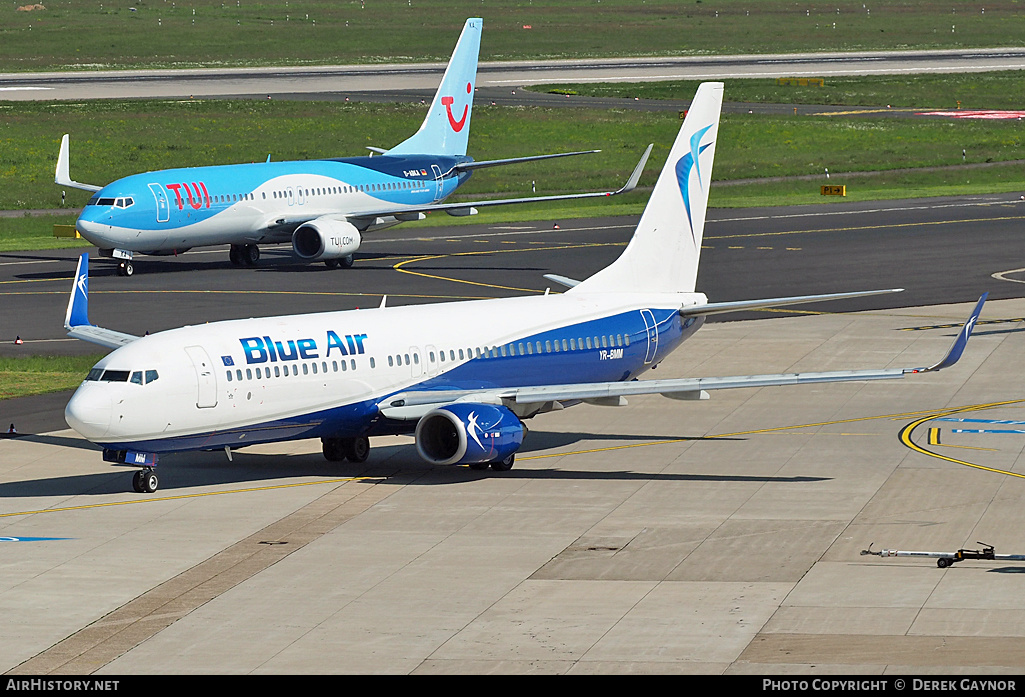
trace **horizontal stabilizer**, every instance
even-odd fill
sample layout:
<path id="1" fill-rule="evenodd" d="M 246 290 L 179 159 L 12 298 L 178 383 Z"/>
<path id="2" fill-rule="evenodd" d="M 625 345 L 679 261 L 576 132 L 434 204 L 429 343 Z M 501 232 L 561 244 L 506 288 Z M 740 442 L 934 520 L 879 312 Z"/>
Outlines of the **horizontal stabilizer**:
<path id="1" fill-rule="evenodd" d="M 700 316 L 766 308 L 779 307 L 796 304 L 853 298 L 901 292 L 904 289 L 887 289 L 883 290 L 862 291 L 816 295 L 786 297 L 746 301 L 711 303 L 684 307 L 680 311 L 681 316 Z"/>
<path id="2" fill-rule="evenodd" d="M 461 163 L 454 166 L 452 170 L 459 171 L 466 171 L 483 168 L 558 158 L 587 154 L 601 153 L 601 150 L 590 150 L 588 151 L 581 151 L 512 158 L 484 161 L 473 161 Z"/>
<path id="3" fill-rule="evenodd" d="M 548 280 L 568 288 L 576 287 L 581 281 L 555 274 L 545 274 L 543 277 Z"/>

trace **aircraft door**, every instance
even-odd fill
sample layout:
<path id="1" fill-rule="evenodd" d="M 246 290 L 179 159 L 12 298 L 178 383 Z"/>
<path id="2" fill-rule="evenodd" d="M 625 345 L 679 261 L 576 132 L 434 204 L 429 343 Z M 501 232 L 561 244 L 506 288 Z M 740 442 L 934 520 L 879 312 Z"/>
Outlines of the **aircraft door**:
<path id="1" fill-rule="evenodd" d="M 648 308 L 640 311 L 646 327 L 647 339 L 647 349 L 644 363 L 648 364 L 652 362 L 656 354 L 658 342 L 658 331 L 656 322 L 652 312 Z"/>
<path id="2" fill-rule="evenodd" d="M 200 346 L 188 346 L 185 350 L 193 365 L 196 373 L 198 385 L 197 408 L 209 408 L 217 406 L 217 396 L 216 373 L 206 351 Z"/>
<path id="3" fill-rule="evenodd" d="M 305 191 L 302 186 L 298 186 L 296 194 L 296 201 L 297 205 L 304 205 L 306 201 Z"/>
<path id="4" fill-rule="evenodd" d="M 434 201 L 437 201 L 441 199 L 443 195 L 443 176 L 439 166 L 432 163 L 431 167 L 433 175 L 434 175 L 436 188 Z"/>
<path id="5" fill-rule="evenodd" d="M 169 203 L 166 193 L 162 186 L 158 183 L 152 183 L 148 185 L 155 199 L 156 205 L 156 214 L 157 222 L 161 223 L 165 223 L 169 221 L 169 214 L 170 210 Z"/>

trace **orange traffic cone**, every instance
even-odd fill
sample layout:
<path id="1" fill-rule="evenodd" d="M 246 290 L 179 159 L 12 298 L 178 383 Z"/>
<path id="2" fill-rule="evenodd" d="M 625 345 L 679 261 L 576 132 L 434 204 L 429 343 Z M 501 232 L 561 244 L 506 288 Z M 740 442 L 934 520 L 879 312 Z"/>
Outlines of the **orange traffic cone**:
<path id="1" fill-rule="evenodd" d="M 14 342 L 15 345 L 21 345 L 25 342 L 21 339 L 19 334 L 19 336 L 17 336 Z"/>

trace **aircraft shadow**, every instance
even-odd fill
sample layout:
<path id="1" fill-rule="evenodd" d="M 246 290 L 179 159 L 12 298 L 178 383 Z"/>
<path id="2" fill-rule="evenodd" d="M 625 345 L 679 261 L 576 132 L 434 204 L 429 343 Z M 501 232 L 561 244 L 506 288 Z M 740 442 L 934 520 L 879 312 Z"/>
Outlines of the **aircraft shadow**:
<path id="1" fill-rule="evenodd" d="M 214 486 L 246 487 L 251 485 L 272 486 L 277 480 L 294 485 L 296 477 L 312 477 L 325 480 L 344 478 L 380 479 L 382 484 L 421 486 L 453 485 L 490 478 L 575 481 L 777 483 L 803 484 L 828 481 L 828 477 L 796 476 L 784 477 L 774 476 L 643 472 L 626 470 L 603 471 L 537 467 L 520 465 L 507 472 L 471 469 L 465 466 L 435 466 L 421 460 L 410 445 L 376 447 L 367 463 L 327 462 L 319 452 L 293 455 L 235 452 L 231 463 L 221 452 L 184 453 L 164 457 L 157 469 L 161 481 L 160 490 L 149 496 L 187 495 L 190 489 Z M 0 499 L 63 496 L 95 496 L 132 492 L 132 478 L 137 468 L 111 464 L 110 471 L 52 478 L 0 483 Z M 82 447 L 81 442 L 69 439 L 73 447 Z M 40 438 L 65 440 L 48 436 Z"/>

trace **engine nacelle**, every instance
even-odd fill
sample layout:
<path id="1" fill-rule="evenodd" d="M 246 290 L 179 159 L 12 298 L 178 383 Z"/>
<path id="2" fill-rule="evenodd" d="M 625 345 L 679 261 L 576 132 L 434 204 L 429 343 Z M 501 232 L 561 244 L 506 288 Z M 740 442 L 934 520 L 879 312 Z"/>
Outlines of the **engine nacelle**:
<path id="1" fill-rule="evenodd" d="M 292 239 L 293 249 L 297 256 L 307 261 L 339 259 L 354 253 L 360 247 L 361 237 L 359 230 L 349 222 L 337 220 L 318 218 L 302 225 L 293 232 Z"/>
<path id="2" fill-rule="evenodd" d="M 523 425 L 515 414 L 504 406 L 469 403 L 455 403 L 434 409 L 422 417 L 417 424 L 415 435 L 417 449 L 421 457 L 429 463 L 441 465 L 482 463 L 505 459 L 517 451 L 522 443 L 524 435 Z"/>

